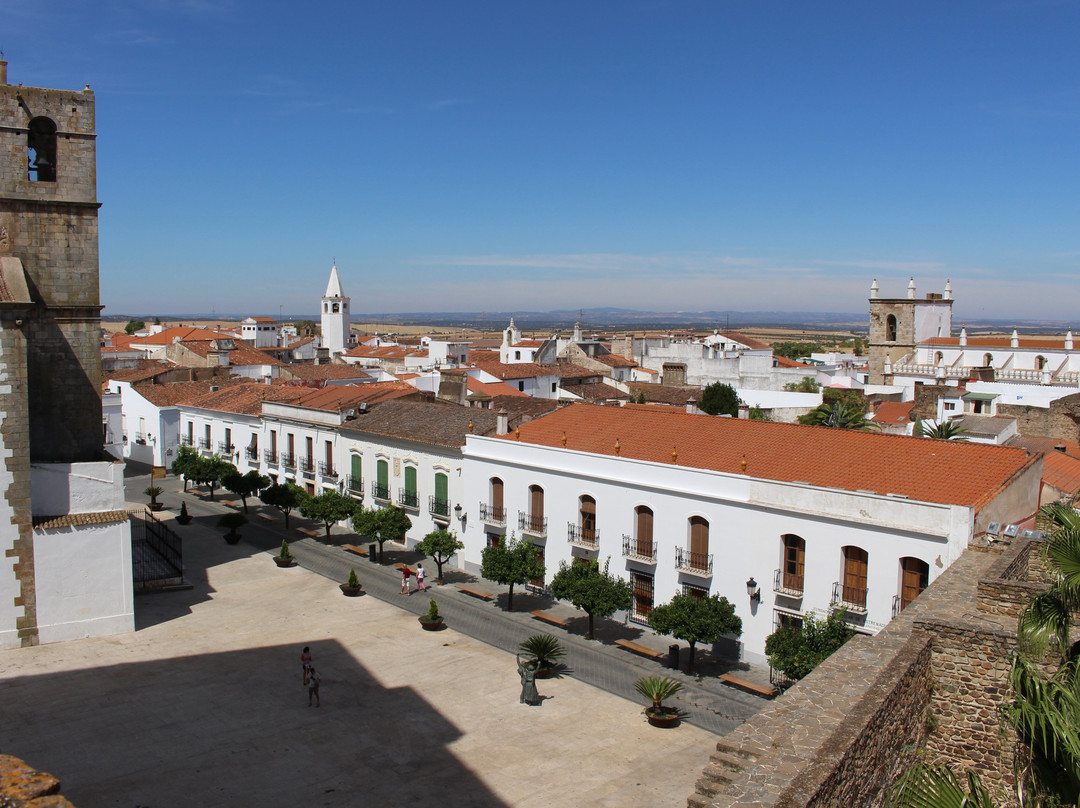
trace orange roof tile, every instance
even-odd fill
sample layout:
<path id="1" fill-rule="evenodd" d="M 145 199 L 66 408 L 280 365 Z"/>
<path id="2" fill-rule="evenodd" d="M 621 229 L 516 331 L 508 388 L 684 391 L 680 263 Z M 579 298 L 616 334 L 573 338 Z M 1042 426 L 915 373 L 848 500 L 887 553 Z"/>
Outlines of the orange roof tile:
<path id="1" fill-rule="evenodd" d="M 284 364 L 277 358 L 237 340 L 231 340 L 232 348 L 224 348 L 215 340 L 184 340 L 180 344 L 186 349 L 203 358 L 207 358 L 212 351 L 227 351 L 229 358 L 229 366 L 264 365 L 279 365 Z"/>
<path id="2" fill-rule="evenodd" d="M 510 385 L 502 381 L 484 383 L 471 376 L 468 376 L 467 386 L 470 393 L 479 394 L 484 394 L 493 397 L 497 396 L 530 397 L 525 393 Z"/>
<path id="3" fill-rule="evenodd" d="M 915 406 L 915 401 L 899 402 L 887 401 L 880 403 L 871 419 L 876 422 L 892 424 L 905 424 L 911 422 L 910 412 Z"/>
<path id="4" fill-rule="evenodd" d="M 143 348 L 157 347 L 172 344 L 178 337 L 181 341 L 192 340 L 237 339 L 234 334 L 192 327 L 172 327 L 154 335 L 136 338 L 130 341 L 132 345 Z M 114 345 L 118 343 L 114 340 Z"/>
<path id="5" fill-rule="evenodd" d="M 520 442 L 560 448 L 564 432 L 567 437 L 566 449 L 612 456 L 618 439 L 622 457 L 671 465 L 673 448 L 677 453 L 677 465 L 781 481 L 801 481 L 817 486 L 851 491 L 864 490 L 902 495 L 914 500 L 979 507 L 991 498 L 1021 471 L 1039 459 L 1023 450 L 983 444 L 923 439 L 849 430 L 686 414 L 654 407 L 602 407 L 576 403 L 520 427 Z M 745 473 L 741 467 L 743 457 L 748 462 Z M 503 439 L 515 440 L 513 432 Z"/>
<path id="6" fill-rule="evenodd" d="M 637 363 L 624 357 L 614 354 L 599 354 L 591 357 L 593 359 L 611 367 L 636 367 Z"/>
<path id="7" fill-rule="evenodd" d="M 177 382 L 165 384 L 136 384 L 131 388 L 157 407 L 175 406 L 183 404 L 190 404 L 211 392 L 210 387 L 222 388 L 239 385 L 254 385 L 255 381 L 251 379 L 239 378 L 235 379 L 189 382 Z"/>
<path id="8" fill-rule="evenodd" d="M 777 367 L 792 368 L 811 368 L 815 366 L 799 362 L 793 359 L 781 356 L 773 356 Z"/>
<path id="9" fill-rule="evenodd" d="M 720 336 L 724 337 L 732 341 L 740 343 L 744 345 L 749 349 L 754 350 L 771 350 L 771 346 L 767 343 L 753 338 L 748 337 L 738 332 L 721 332 Z"/>
<path id="10" fill-rule="evenodd" d="M 305 393 L 305 388 L 260 384 L 246 384 L 233 386 L 213 392 L 209 392 L 184 403 L 188 405 L 210 410 L 250 415 L 257 415 L 261 413 L 262 401 L 290 402 L 294 403 L 302 398 Z"/>
<path id="11" fill-rule="evenodd" d="M 484 351 L 470 351 L 470 360 L 473 364 L 500 379 L 521 379 L 555 375 L 559 375 L 560 371 L 557 366 L 547 366 L 534 363 L 515 363 L 505 364 L 501 363 L 498 352 Z M 595 372 L 583 371 L 587 375 L 596 375 Z"/>
<path id="12" fill-rule="evenodd" d="M 1019 349 L 1040 349 L 1064 351 L 1064 337 L 1028 337 L 1020 336 L 1018 339 Z M 992 337 L 968 337 L 966 341 L 967 347 L 989 347 L 1007 349 L 1011 348 L 1011 336 L 994 336 Z M 959 337 L 933 337 L 926 340 L 925 344 L 949 346 L 959 346 Z"/>
<path id="13" fill-rule="evenodd" d="M 1051 451 L 1044 454 L 1043 482 L 1052 487 L 1067 494 L 1073 494 L 1080 490 L 1080 459 L 1058 451 Z"/>
<path id="14" fill-rule="evenodd" d="M 294 403 L 301 407 L 338 412 L 342 410 L 357 408 L 362 404 L 374 405 L 381 402 L 409 396 L 420 398 L 421 392 L 407 382 L 396 381 L 367 383 L 358 385 L 342 385 L 328 386 L 318 390 L 304 387 L 296 388 L 307 393 Z"/>

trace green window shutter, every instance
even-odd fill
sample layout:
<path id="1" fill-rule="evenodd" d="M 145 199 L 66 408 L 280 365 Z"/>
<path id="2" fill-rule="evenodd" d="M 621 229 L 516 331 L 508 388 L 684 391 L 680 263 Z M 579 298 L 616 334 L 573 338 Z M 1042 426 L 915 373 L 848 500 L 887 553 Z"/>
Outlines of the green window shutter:
<path id="1" fill-rule="evenodd" d="M 448 479 L 446 475 L 438 472 L 435 476 L 435 497 L 438 502 L 445 503 L 448 501 L 448 495 L 447 491 L 448 487 Z"/>
<path id="2" fill-rule="evenodd" d="M 388 487 L 388 464 L 386 460 L 380 460 L 377 461 L 377 484 L 380 488 L 385 489 Z"/>
<path id="3" fill-rule="evenodd" d="M 353 479 L 358 482 L 362 477 L 362 457 L 357 455 L 351 455 L 351 475 Z"/>
<path id="4" fill-rule="evenodd" d="M 407 493 L 415 496 L 417 489 L 416 479 L 417 481 L 416 470 L 414 467 L 405 467 L 405 489 Z"/>

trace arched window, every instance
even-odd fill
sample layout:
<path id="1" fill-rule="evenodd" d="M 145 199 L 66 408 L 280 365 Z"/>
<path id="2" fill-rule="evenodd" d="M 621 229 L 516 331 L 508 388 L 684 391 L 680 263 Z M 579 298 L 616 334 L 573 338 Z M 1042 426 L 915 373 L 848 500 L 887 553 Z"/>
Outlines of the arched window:
<path id="1" fill-rule="evenodd" d="M 847 546 L 843 548 L 844 566 L 842 594 L 841 600 L 843 604 L 860 609 L 866 609 L 867 592 L 868 552 L 856 546 Z"/>
<path id="2" fill-rule="evenodd" d="M 492 477 L 489 482 L 489 486 L 490 518 L 500 522 L 505 520 L 504 499 L 504 483 L 499 477 Z"/>
<path id="3" fill-rule="evenodd" d="M 935 364 L 940 364 L 944 361 L 944 356 L 943 352 L 939 351 L 935 353 Z"/>
<path id="4" fill-rule="evenodd" d="M 55 122 L 46 117 L 35 117 L 29 122 L 27 143 L 28 173 L 29 180 L 43 182 L 55 182 L 57 174 L 57 141 L 56 134 L 57 128 Z"/>
<path id="5" fill-rule="evenodd" d="M 390 498 L 388 483 L 389 475 L 389 470 L 388 461 L 384 459 L 377 459 L 377 476 L 374 487 L 373 498 L 385 500 Z"/>
<path id="6" fill-rule="evenodd" d="M 331 312 L 334 313 L 340 313 L 340 304 L 337 302 L 333 302 L 331 308 Z"/>
<path id="7" fill-rule="evenodd" d="M 1038 355 L 1035 360 L 1035 366 L 1037 370 L 1043 370 L 1047 364 L 1047 360 L 1045 356 Z"/>
<path id="8" fill-rule="evenodd" d="M 689 518 L 689 545 L 690 564 L 696 569 L 705 569 L 707 565 L 707 558 L 709 551 L 709 524 L 707 520 L 699 516 Z"/>
<path id="9" fill-rule="evenodd" d="M 546 520 L 544 516 L 544 489 L 537 485 L 530 485 L 529 490 L 529 513 L 525 515 L 521 528 L 534 533 L 542 533 L 546 531 Z"/>
<path id="10" fill-rule="evenodd" d="M 895 315 L 889 314 L 886 319 L 886 341 L 896 341 L 897 337 L 897 320 Z"/>
<path id="11" fill-rule="evenodd" d="M 520 360 L 521 358 L 521 354 L 520 350 L 516 350 L 514 356 L 515 360 Z"/>
<path id="12" fill-rule="evenodd" d="M 782 588 L 788 591 L 802 593 L 804 586 L 805 540 L 795 534 L 786 534 L 782 536 L 783 550 L 782 573 Z"/>
<path id="13" fill-rule="evenodd" d="M 653 540 L 653 510 L 645 506 L 638 506 L 635 510 L 636 533 L 635 538 L 637 555 L 652 559 L 654 553 Z"/>
<path id="14" fill-rule="evenodd" d="M 417 482 L 417 469 L 412 466 L 406 466 L 404 470 L 404 481 L 405 485 L 401 504 L 411 507 L 418 507 Z"/>
<path id="15" fill-rule="evenodd" d="M 581 532 L 581 536 L 584 541 L 588 543 L 595 543 L 596 539 L 596 502 L 594 498 L 587 495 L 582 495 L 579 500 L 579 511 Z"/>
<path id="16" fill-rule="evenodd" d="M 448 476 L 444 473 L 436 472 L 434 481 L 435 483 L 435 491 L 432 512 L 438 515 L 449 516 L 448 483 Z"/>
<path id="17" fill-rule="evenodd" d="M 992 365 L 993 357 L 991 353 L 985 353 L 983 359 L 983 367 L 989 367 Z"/>
<path id="18" fill-rule="evenodd" d="M 901 572 L 900 595 L 900 610 L 904 608 L 914 600 L 928 585 L 929 571 L 929 565 L 918 558 L 910 557 L 905 557 L 900 560 Z"/>

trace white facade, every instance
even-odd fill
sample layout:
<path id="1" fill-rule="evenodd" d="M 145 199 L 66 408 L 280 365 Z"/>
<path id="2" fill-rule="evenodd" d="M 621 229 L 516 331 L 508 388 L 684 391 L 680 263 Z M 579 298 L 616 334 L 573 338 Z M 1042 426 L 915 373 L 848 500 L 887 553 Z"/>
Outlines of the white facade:
<path id="1" fill-rule="evenodd" d="M 249 317 L 241 322 L 241 335 L 243 340 L 256 348 L 276 347 L 278 342 L 278 328 L 276 322 L 271 318 Z"/>
<path id="2" fill-rule="evenodd" d="M 141 395 L 137 387 L 128 382 L 109 381 L 109 389 L 112 394 L 119 395 L 122 410 L 120 442 L 123 458 L 147 465 L 170 466 L 176 455 L 176 449 L 180 441 L 179 412 L 176 406 L 158 406 Z"/>
<path id="3" fill-rule="evenodd" d="M 322 299 L 321 318 L 322 347 L 327 348 L 331 356 L 343 353 L 351 347 L 351 330 L 349 326 L 349 311 L 350 299 L 344 295 L 336 265 L 332 269 L 326 291 Z"/>
<path id="4" fill-rule="evenodd" d="M 652 604 L 662 604 L 688 586 L 727 597 L 743 620 L 743 658 L 764 662 L 764 642 L 782 615 L 798 616 L 810 610 L 823 615 L 843 596 L 844 547 L 860 548 L 868 553 L 864 613 L 849 610 L 849 619 L 862 631 L 876 632 L 891 619 L 900 594 L 901 558 L 919 559 L 932 580 L 959 556 L 972 538 L 976 519 L 972 508 L 782 482 L 469 435 L 464 453 L 465 501 L 469 510 L 464 538 L 466 566 L 475 568 L 490 537 L 516 531 L 544 549 L 548 583 L 560 564 L 582 555 L 611 563 L 611 569 L 641 588 L 645 579 L 652 588 Z M 805 571 L 800 593 L 792 595 L 780 576 L 786 534 L 805 540 Z M 686 569 L 692 517 L 708 522 L 708 571 Z M 638 507 L 652 509 L 654 560 L 640 557 L 635 546 Z M 580 539 L 582 496 L 595 500 L 595 548 Z M 493 480 L 501 480 L 505 518 L 502 525 L 481 519 L 481 509 L 493 507 Z M 530 485 L 542 489 L 545 530 L 527 530 L 532 507 Z M 760 586 L 761 603 L 753 603 L 746 592 L 750 577 Z M 683 569 L 675 563 L 679 552 L 684 553 Z"/>
<path id="5" fill-rule="evenodd" d="M 703 387 L 714 382 L 726 383 L 734 387 L 744 387 L 765 390 L 782 390 L 785 384 L 800 381 L 805 375 L 813 375 L 813 370 L 808 368 L 776 368 L 771 349 L 753 349 L 735 342 L 723 335 L 715 335 L 704 341 L 693 341 L 667 337 L 634 340 L 634 358 L 643 367 L 659 373 L 662 383 L 672 385 L 684 384 Z"/>

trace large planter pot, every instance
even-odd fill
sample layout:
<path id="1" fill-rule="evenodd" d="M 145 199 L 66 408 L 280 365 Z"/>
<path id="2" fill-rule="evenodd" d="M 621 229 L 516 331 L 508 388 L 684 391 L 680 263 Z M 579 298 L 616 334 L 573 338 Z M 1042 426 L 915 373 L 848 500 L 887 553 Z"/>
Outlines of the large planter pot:
<path id="1" fill-rule="evenodd" d="M 546 679 L 550 678 L 553 674 L 554 669 L 552 665 L 547 667 L 539 667 L 535 673 L 535 678 L 540 679 Z"/>
<path id="2" fill-rule="evenodd" d="M 274 560 L 278 567 L 281 568 L 289 567 L 293 565 L 295 561 L 294 557 L 290 556 L 284 558 L 280 556 L 274 556 Z"/>
<path id="3" fill-rule="evenodd" d="M 442 628 L 444 624 L 443 620 L 441 619 L 435 621 L 431 621 L 425 616 L 418 617 L 418 619 L 423 629 L 427 631 L 436 631 Z"/>
<path id="4" fill-rule="evenodd" d="M 228 544 L 233 545 L 238 544 L 241 538 L 240 534 L 236 533 L 228 533 L 224 535 L 225 540 Z"/>
<path id="5" fill-rule="evenodd" d="M 164 508 L 164 504 L 159 502 L 152 502 L 154 503 L 149 503 L 147 507 L 151 511 L 156 512 L 160 511 Z"/>
<path id="6" fill-rule="evenodd" d="M 661 728 L 669 728 L 675 726 L 679 721 L 679 713 L 676 708 L 662 707 L 658 710 L 651 707 L 644 709 L 650 725 Z"/>
<path id="7" fill-rule="evenodd" d="M 193 518 L 193 517 L 189 515 L 187 516 L 177 516 L 174 521 L 183 526 L 189 525 Z"/>
<path id="8" fill-rule="evenodd" d="M 339 584 L 339 587 L 344 595 L 348 597 L 357 597 L 363 589 L 359 586 L 355 587 L 350 587 L 346 584 Z"/>

